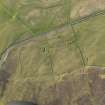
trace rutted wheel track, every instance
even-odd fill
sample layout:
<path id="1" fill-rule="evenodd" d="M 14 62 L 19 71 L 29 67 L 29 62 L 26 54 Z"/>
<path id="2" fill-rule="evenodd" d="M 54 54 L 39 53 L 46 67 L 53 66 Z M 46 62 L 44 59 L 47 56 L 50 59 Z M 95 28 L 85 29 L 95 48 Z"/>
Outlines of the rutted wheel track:
<path id="1" fill-rule="evenodd" d="M 61 29 L 69 26 L 70 25 L 75 25 L 85 21 L 89 21 L 87 20 L 93 17 L 95 17 L 101 15 L 105 15 L 105 9 L 103 10 L 97 11 L 93 13 L 92 13 L 89 15 L 76 19 L 72 20 L 71 22 L 62 24 L 59 26 L 57 26 L 53 28 L 48 30 L 47 32 L 40 33 L 39 32 L 37 36 L 46 35 L 54 31 L 57 32 L 55 31 L 61 30 Z M 2 65 L 5 61 L 8 56 L 9 53 L 12 49 L 21 44 L 23 44 L 28 41 L 32 40 L 34 37 L 33 36 L 31 37 L 26 39 L 22 39 L 24 40 L 14 42 L 7 47 L 0 55 L 0 69 Z"/>

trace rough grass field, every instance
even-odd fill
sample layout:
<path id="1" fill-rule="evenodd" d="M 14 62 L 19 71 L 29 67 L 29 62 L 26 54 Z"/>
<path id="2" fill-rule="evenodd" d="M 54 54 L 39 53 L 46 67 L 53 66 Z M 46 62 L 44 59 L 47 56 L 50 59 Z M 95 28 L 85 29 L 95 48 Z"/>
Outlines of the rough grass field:
<path id="1" fill-rule="evenodd" d="M 105 37 L 104 35 L 105 31 L 105 21 L 104 23 L 105 15 L 105 0 L 86 0 L 88 1 L 80 0 L 0 0 L 0 105 L 8 102 L 14 100 L 27 100 L 31 101 L 36 102 L 40 105 L 105 105 L 104 93 L 105 89 L 104 85 L 105 83 L 104 77 L 105 69 L 102 67 L 105 67 L 105 58 L 104 60 L 105 52 L 105 47 L 104 43 Z"/>

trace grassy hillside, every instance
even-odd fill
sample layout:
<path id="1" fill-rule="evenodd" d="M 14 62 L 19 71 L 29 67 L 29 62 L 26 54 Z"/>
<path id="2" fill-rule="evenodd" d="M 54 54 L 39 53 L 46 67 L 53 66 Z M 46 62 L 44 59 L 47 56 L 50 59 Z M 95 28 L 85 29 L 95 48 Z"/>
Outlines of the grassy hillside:
<path id="1" fill-rule="evenodd" d="M 84 50 L 84 52 L 88 59 L 88 65 L 104 66 L 105 66 L 104 54 L 105 52 L 104 47 L 105 47 L 104 43 L 105 37 L 104 33 L 105 35 L 105 29 L 104 31 L 105 25 L 104 21 L 105 15 L 100 15 L 93 18 L 90 18 L 89 20 L 85 22 L 81 22 L 80 24 L 75 25 L 75 29 L 77 32 L 77 34 L 80 40 L 79 41 L 80 45 Z"/>
<path id="2" fill-rule="evenodd" d="M 104 99 L 99 98 L 104 96 L 104 71 L 103 67 L 105 66 L 104 53 L 105 55 L 104 42 L 105 25 L 104 18 L 105 20 L 104 9 L 104 0 L 100 0 L 97 5 L 96 0 L 87 0 L 87 2 L 80 0 L 26 0 L 0 0 L 0 50 L 1 58 L 0 62 L 2 62 L 0 65 L 0 97 L 1 103 L 6 103 L 13 100 L 30 100 L 39 103 L 39 105 L 85 105 L 84 102 L 87 105 L 104 105 Z M 97 16 L 96 13 L 97 9 L 99 12 Z M 100 4 L 102 8 L 100 8 Z M 83 13 L 86 12 L 86 14 Z"/>
<path id="3" fill-rule="evenodd" d="M 95 6 L 94 2 L 89 0 L 88 2 L 85 2 L 81 0 L 77 1 L 78 0 L 54 0 L 56 1 L 48 0 L 49 1 L 43 0 L 17 0 L 0 0 L 0 53 L 12 43 L 19 39 L 22 35 L 27 36 L 27 32 L 28 34 L 28 36 L 34 35 L 32 36 L 37 36 L 37 34 L 49 31 L 50 30 L 54 29 L 57 27 L 70 21 L 70 12 L 72 16 L 72 14 L 75 13 L 72 17 L 72 19 L 75 17 L 79 17 L 78 14 L 80 14 L 80 16 L 83 16 L 93 12 L 101 8 L 98 7 L 100 6 L 95 7 L 94 4 Z M 89 12 L 87 8 L 86 10 L 85 8 L 84 12 L 88 12 L 87 14 L 77 12 L 82 10 L 80 9 L 84 9 L 85 7 L 88 8 L 90 8 Z M 103 8 L 104 3 L 105 2 L 101 0 L 98 4 L 102 5 Z M 94 6 L 90 7 L 89 7 L 90 4 Z M 78 7 L 78 8 L 75 7 L 79 6 Z M 81 8 L 79 7 L 82 6 Z M 93 8 L 95 9 L 90 9 Z M 88 3 L 89 5 L 87 5 Z M 103 9 L 102 7 L 101 9 Z"/>

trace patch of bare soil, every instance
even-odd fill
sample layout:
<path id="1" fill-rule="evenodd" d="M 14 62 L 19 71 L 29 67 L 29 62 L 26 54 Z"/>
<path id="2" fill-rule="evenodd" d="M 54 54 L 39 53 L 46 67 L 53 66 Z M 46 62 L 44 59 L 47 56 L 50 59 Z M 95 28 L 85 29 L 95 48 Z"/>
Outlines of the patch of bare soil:
<path id="1" fill-rule="evenodd" d="M 71 13 L 71 18 L 78 17 L 82 17 L 88 15 L 93 12 L 98 10 L 102 10 L 105 9 L 105 0 L 86 0 L 82 1 L 80 1 L 80 2 L 76 4 L 78 5 L 75 5 Z"/>
<path id="2" fill-rule="evenodd" d="M 105 79 L 101 78 L 100 74 L 101 75 L 104 75 L 105 73 L 105 69 L 104 69 L 97 67 L 93 67 L 89 68 L 85 74 L 81 74 L 77 76 L 77 75 L 74 74 L 74 76 L 71 80 L 70 74 L 67 80 L 67 78 L 56 84 L 56 86 L 49 87 L 49 88 L 43 91 L 41 95 L 44 97 L 43 95 L 45 95 L 46 96 L 43 101 L 44 101 L 44 104 L 49 105 L 105 105 Z"/>
<path id="3" fill-rule="evenodd" d="M 12 70 L 15 70 L 17 63 L 17 61 L 14 56 L 13 58 L 13 55 L 9 54 L 9 56 L 2 66 L 2 68 L 0 68 L 0 98 L 3 97 L 5 91 L 8 84 L 9 80 L 10 79 L 12 75 L 15 71 Z"/>

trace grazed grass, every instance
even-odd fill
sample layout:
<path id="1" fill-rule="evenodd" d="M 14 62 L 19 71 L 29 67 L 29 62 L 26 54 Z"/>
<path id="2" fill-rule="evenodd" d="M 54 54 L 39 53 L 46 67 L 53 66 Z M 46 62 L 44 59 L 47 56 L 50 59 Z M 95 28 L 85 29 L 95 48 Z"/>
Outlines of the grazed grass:
<path id="1" fill-rule="evenodd" d="M 36 14 L 34 14 L 31 20 L 29 19 L 30 20 L 25 20 L 26 17 L 24 16 L 28 16 L 28 15 L 31 11 L 35 9 L 34 7 L 30 6 L 30 3 L 33 4 L 33 2 L 37 5 L 42 6 L 43 6 L 40 2 L 36 1 L 18 1 L 19 2 L 15 1 L 11 1 L 13 2 L 11 4 L 9 0 L 5 1 L 1 0 L 0 3 L 0 20 L 2 24 L 1 27 L 2 29 L 1 32 L 2 35 L 2 32 L 5 36 L 6 37 L 0 38 L 4 40 L 3 43 L 1 40 L 1 50 L 0 50 L 2 53 L 3 49 L 4 49 L 10 45 L 10 43 L 14 43 L 11 41 L 14 41 L 14 38 L 17 39 L 19 38 L 17 37 L 21 37 L 24 32 L 29 32 L 31 35 L 36 36 L 37 34 L 43 32 L 41 33 L 45 32 L 51 28 L 53 28 L 57 23 L 58 25 L 58 23 L 54 21 L 56 16 L 54 15 L 59 13 L 56 12 L 54 14 L 54 9 L 53 12 L 49 12 L 53 10 L 49 8 L 48 10 L 42 10 L 38 9 L 38 14 L 42 14 L 38 16 L 40 17 L 36 17 Z M 5 39 L 8 39 L 8 37 L 13 38 L 13 40 L 11 40 L 8 42 L 9 41 Z M 17 28 L 18 28 L 18 31 L 13 30 L 14 27 Z M 13 26 L 15 25 L 13 24 L 17 24 L 18 25 Z M 7 34 L 8 32 L 8 35 L 6 35 L 4 34 Z M 56 8 L 55 6 L 54 8 Z M 36 25 L 33 25 L 34 24 Z"/>
<path id="2" fill-rule="evenodd" d="M 34 93 L 39 96 L 38 99 L 40 100 L 41 95 L 39 91 L 42 91 L 52 85 L 54 85 L 60 81 L 62 81 L 63 76 L 62 75 L 66 73 L 71 73 L 74 71 L 78 72 L 77 69 L 83 69 L 87 65 L 98 65 L 105 66 L 103 57 L 105 53 L 104 48 L 105 47 L 104 42 L 105 39 L 104 36 L 105 31 L 104 30 L 105 26 L 104 21 L 105 16 L 101 15 L 92 18 L 87 21 L 72 25 L 67 23 L 70 23 L 72 21 L 70 15 L 72 8 L 71 4 L 71 0 L 62 0 L 62 4 L 61 2 L 60 6 L 58 1 L 56 4 L 54 0 L 52 4 L 50 0 L 48 0 L 48 4 L 44 3 L 39 0 L 24 0 L 14 1 L 13 4 L 7 5 L 5 1 L 1 0 L 2 4 L 0 6 L 0 22 L 2 23 L 0 26 L 0 53 L 7 47 L 22 37 L 26 36 L 27 31 L 31 37 L 32 36 L 40 35 L 38 33 L 48 32 L 46 36 L 37 37 L 34 41 L 34 39 L 24 44 L 19 45 L 10 52 L 9 57 L 13 58 L 14 62 L 17 64 L 15 68 L 9 68 L 14 71 L 15 71 L 11 77 L 9 83 L 6 88 L 3 98 L 3 102 L 17 99 L 28 100 L 32 99 L 32 94 Z M 63 27 L 58 30 L 54 30 L 50 32 L 49 30 L 61 25 L 63 24 L 68 24 L 67 26 L 63 28 Z M 9 60 L 6 64 L 10 64 Z M 88 62 L 86 62 L 87 58 L 88 56 Z M 37 87 L 34 90 L 33 87 Z M 11 5 L 13 6 L 11 9 Z M 7 59 L 8 61 L 8 56 Z M 10 93 L 11 90 L 11 95 Z"/>
<path id="3" fill-rule="evenodd" d="M 80 41 L 79 39 L 79 42 L 81 46 L 84 50 L 86 55 L 87 55 L 88 59 L 88 65 L 94 65 L 101 66 L 105 66 L 104 62 L 105 62 L 104 58 L 103 60 L 104 54 L 104 46 L 105 48 L 104 43 L 105 38 L 104 35 L 105 31 L 104 30 L 105 25 L 104 21 L 105 15 L 101 15 L 90 19 L 86 22 L 81 23 L 77 25 L 75 25 L 75 28 L 78 33 Z"/>

